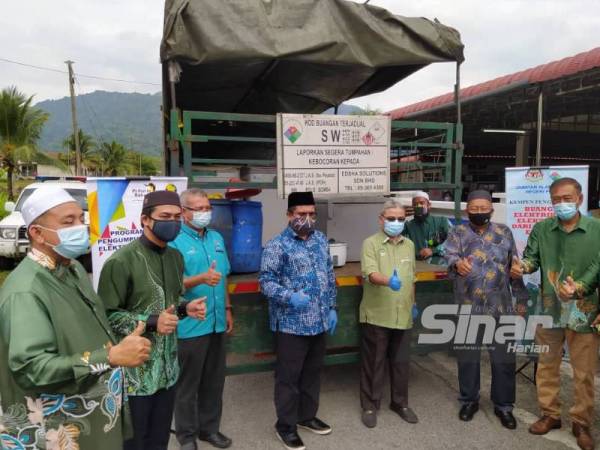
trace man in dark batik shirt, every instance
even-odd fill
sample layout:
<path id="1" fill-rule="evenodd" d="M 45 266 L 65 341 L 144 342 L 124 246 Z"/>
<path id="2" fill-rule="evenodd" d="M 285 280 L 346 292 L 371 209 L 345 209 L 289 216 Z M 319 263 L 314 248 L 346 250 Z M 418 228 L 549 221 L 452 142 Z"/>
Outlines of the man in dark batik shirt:
<path id="1" fill-rule="evenodd" d="M 482 315 L 489 315 L 497 319 L 503 315 L 512 315 L 516 313 L 511 296 L 517 297 L 517 311 L 524 314 L 528 294 L 522 280 L 510 280 L 511 265 L 518 262 L 518 255 L 511 230 L 504 225 L 489 222 L 493 211 L 491 197 L 487 191 L 474 191 L 469 194 L 467 205 L 469 223 L 459 225 L 451 230 L 444 245 L 449 276 L 454 282 L 455 301 L 460 305 L 471 305 L 471 316 Z M 516 428 L 516 422 L 512 414 L 512 410 L 515 399 L 515 354 L 507 351 L 508 341 L 502 343 L 494 342 L 487 346 L 491 358 L 492 374 L 491 399 L 495 406 L 495 413 L 506 428 L 512 429 Z M 478 410 L 480 378 L 480 352 L 483 343 L 484 327 L 480 327 L 475 343 L 457 348 L 461 408 L 459 416 L 462 421 L 469 421 Z"/>

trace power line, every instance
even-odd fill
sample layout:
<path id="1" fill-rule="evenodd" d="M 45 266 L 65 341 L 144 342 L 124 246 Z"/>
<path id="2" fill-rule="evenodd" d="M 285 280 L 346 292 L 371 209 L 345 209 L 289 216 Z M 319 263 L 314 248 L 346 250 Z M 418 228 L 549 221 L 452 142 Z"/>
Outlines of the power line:
<path id="1" fill-rule="evenodd" d="M 119 82 L 142 85 L 148 85 L 161 86 L 161 84 L 157 83 L 141 81 L 120 79 L 116 78 L 103 77 L 99 76 L 81 74 L 77 73 L 78 77 L 101 80 Z M 64 74 L 68 74 L 68 72 L 63 70 L 47 67 L 25 63 L 0 57 L 1 62 L 9 63 L 25 67 Z"/>

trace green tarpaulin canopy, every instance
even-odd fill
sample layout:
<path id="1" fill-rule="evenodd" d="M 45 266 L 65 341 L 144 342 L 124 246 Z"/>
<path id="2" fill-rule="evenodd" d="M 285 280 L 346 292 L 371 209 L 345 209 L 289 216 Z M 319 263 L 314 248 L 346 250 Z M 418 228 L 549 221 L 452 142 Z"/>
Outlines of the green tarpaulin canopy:
<path id="1" fill-rule="evenodd" d="M 175 90 L 177 106 L 181 109 L 227 112 L 272 114 L 278 112 L 319 113 L 346 100 L 382 91 L 430 63 L 450 61 L 463 62 L 463 45 L 457 30 L 427 19 L 396 16 L 383 8 L 341 0 L 167 0 L 161 53 L 165 80 L 169 78 L 169 62 L 172 72 L 181 72 Z"/>

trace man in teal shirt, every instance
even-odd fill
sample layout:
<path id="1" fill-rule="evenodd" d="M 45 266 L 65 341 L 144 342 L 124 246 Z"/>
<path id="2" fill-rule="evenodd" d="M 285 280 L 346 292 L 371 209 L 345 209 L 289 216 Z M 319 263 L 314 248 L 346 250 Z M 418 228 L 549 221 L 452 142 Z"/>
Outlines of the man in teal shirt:
<path id="1" fill-rule="evenodd" d="M 178 353 L 181 370 L 176 397 L 175 408 L 176 436 L 183 450 L 195 450 L 197 438 L 219 448 L 228 448 L 233 442 L 219 431 L 222 409 L 222 398 L 225 376 L 225 334 L 233 330 L 233 317 L 226 287 L 226 277 L 231 271 L 222 236 L 216 231 L 207 228 L 211 220 L 211 206 L 206 193 L 199 189 L 189 189 L 181 194 L 184 224 L 180 233 L 169 245 L 180 252 L 184 260 L 184 274 L 185 298 L 192 299 L 206 296 L 206 318 L 202 321 L 187 317 L 178 323 Z"/>

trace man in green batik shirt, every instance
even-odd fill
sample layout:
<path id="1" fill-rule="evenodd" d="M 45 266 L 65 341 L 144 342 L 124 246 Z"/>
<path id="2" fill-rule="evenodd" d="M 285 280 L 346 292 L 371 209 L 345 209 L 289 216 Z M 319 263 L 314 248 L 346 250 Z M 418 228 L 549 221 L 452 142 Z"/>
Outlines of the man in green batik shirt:
<path id="1" fill-rule="evenodd" d="M 50 185 L 37 188 L 20 209 L 28 231 L 31 249 L 27 256 L 9 276 L 0 291 L 0 449 L 68 449 L 102 450 L 122 448 L 124 430 L 123 419 L 128 418 L 123 395 L 124 378 L 121 366 L 138 366 L 148 359 L 151 343 L 141 336 L 144 326 L 140 323 L 118 345 L 112 333 L 101 301 L 95 293 L 85 270 L 75 258 L 89 251 L 89 239 L 81 207 L 65 190 Z"/>
<path id="2" fill-rule="evenodd" d="M 553 328 L 538 327 L 536 331 L 536 344 L 548 346 L 549 351 L 539 355 L 538 369 L 536 374 L 538 402 L 543 417 L 528 429 L 532 434 L 545 434 L 552 429 L 561 428 L 560 383 L 560 367 L 565 339 L 569 349 L 570 362 L 574 373 L 574 403 L 570 410 L 573 432 L 581 449 L 592 449 L 594 445 L 589 429 L 594 419 L 594 380 L 598 358 L 599 338 L 591 326 L 598 316 L 598 295 L 595 290 L 574 300 L 560 298 L 561 286 L 581 279 L 600 253 L 600 221 L 582 215 L 578 210 L 583 200 L 581 184 L 571 178 L 560 178 L 550 185 L 550 196 L 556 216 L 544 220 L 534 225 L 525 248 L 521 265 L 514 264 L 510 275 L 517 277 L 540 270 L 541 274 L 540 309 L 542 314 L 552 316 Z"/>
<path id="3" fill-rule="evenodd" d="M 141 221 L 144 234 L 138 239 L 118 250 L 107 260 L 102 270 L 99 282 L 99 293 L 106 306 L 108 317 L 114 333 L 119 337 L 127 335 L 139 320 L 146 323 L 146 335 L 152 343 L 152 351 L 149 359 L 141 368 L 125 370 L 134 429 L 134 438 L 125 442 L 124 450 L 167 450 L 174 403 L 175 386 L 179 373 L 176 330 L 178 319 L 188 316 L 204 320 L 205 310 L 204 298 L 187 302 L 181 296 L 183 292 L 183 259 L 178 251 L 166 245 L 176 238 L 181 228 L 181 209 L 179 197 L 174 191 L 155 191 L 146 195 L 143 202 Z"/>
<path id="4" fill-rule="evenodd" d="M 444 252 L 443 244 L 447 237 L 450 225 L 448 219 L 444 217 L 434 216 L 430 214 L 431 202 L 430 204 L 429 196 L 426 192 L 420 191 L 414 194 L 412 201 L 412 205 L 414 209 L 414 220 L 407 222 L 402 234 L 410 239 L 415 244 L 415 253 L 416 259 L 438 265 L 445 265 Z"/>

